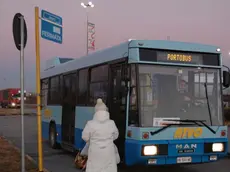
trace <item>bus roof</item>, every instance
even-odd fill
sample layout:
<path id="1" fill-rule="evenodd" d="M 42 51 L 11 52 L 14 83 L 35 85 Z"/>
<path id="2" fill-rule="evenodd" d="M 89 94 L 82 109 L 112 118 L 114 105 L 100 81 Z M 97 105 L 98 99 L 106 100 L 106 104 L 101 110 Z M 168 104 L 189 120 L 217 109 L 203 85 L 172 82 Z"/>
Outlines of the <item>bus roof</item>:
<path id="1" fill-rule="evenodd" d="M 211 45 L 208 45 L 196 43 L 181 42 L 177 41 L 159 40 L 131 40 L 112 47 L 101 50 L 99 50 L 87 56 L 80 57 L 75 59 L 59 65 L 45 71 L 41 72 L 41 78 L 45 78 L 68 72 L 68 71 L 72 71 L 78 69 L 83 68 L 94 65 L 104 63 L 108 61 L 110 61 L 127 57 L 128 53 L 128 47 L 131 48 L 146 48 L 171 50 L 184 51 L 194 52 L 213 53 L 220 53 L 216 51 L 219 47 Z"/>

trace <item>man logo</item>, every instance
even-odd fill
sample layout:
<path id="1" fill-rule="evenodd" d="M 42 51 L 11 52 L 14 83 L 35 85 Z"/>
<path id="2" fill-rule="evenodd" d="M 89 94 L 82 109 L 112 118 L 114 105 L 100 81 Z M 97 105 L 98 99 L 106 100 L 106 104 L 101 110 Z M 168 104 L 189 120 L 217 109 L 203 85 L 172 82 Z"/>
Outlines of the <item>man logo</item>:
<path id="1" fill-rule="evenodd" d="M 190 144 L 185 144 L 184 146 L 181 144 L 177 144 L 176 147 L 176 149 L 196 149 L 197 148 L 197 144 L 193 144 L 189 145 Z"/>
<path id="2" fill-rule="evenodd" d="M 183 147 L 181 143 L 180 145 L 176 145 L 176 149 L 183 149 Z"/>

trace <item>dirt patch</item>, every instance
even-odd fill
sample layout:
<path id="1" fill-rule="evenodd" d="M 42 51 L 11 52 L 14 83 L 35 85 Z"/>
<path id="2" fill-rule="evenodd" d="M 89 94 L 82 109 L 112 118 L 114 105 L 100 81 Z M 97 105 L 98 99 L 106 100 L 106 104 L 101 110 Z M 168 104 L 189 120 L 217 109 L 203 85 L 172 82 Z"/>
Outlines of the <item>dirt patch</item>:
<path id="1" fill-rule="evenodd" d="M 0 172 L 20 172 L 21 170 L 21 156 L 20 152 L 13 147 L 8 141 L 1 137 L 0 138 Z M 26 160 L 25 164 L 26 168 L 26 171 L 29 172 L 37 172 L 38 170 L 36 165 L 32 162 L 27 159 Z"/>

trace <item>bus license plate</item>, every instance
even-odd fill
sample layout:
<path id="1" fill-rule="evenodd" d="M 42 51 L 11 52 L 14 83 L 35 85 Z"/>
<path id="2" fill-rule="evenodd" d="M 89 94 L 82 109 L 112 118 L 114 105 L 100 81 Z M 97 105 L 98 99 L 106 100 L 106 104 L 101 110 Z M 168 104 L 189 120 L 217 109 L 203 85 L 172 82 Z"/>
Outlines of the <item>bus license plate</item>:
<path id="1" fill-rule="evenodd" d="M 190 157 L 178 157 L 177 159 L 177 163 L 188 163 L 192 162 L 192 158 Z"/>

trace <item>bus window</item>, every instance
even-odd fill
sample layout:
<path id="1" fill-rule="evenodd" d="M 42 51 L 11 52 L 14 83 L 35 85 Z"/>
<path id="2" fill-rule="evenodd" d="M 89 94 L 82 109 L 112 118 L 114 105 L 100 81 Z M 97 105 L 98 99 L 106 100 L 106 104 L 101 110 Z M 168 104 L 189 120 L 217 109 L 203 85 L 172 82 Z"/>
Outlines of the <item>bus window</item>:
<path id="1" fill-rule="evenodd" d="M 87 105 L 88 103 L 87 97 L 88 81 L 87 83 L 88 77 L 88 69 L 83 69 L 79 71 L 78 84 L 79 84 L 78 87 L 78 100 L 77 104 L 80 105 Z"/>
<path id="2" fill-rule="evenodd" d="M 105 103 L 106 104 L 107 104 L 107 100 L 108 84 L 108 65 L 103 65 L 95 67 L 90 70 L 90 84 L 89 101 L 90 105 L 95 105 L 98 98 L 102 98 Z"/>
<path id="3" fill-rule="evenodd" d="M 101 98 L 106 105 L 107 103 L 107 97 L 108 83 L 106 82 L 98 82 L 96 83 L 90 83 L 90 97 L 89 95 L 90 100 L 89 100 L 91 105 L 95 105 L 96 104 L 96 100 L 99 98 Z"/>
<path id="4" fill-rule="evenodd" d="M 108 79 L 108 65 L 103 65 L 95 67 L 90 70 L 90 81 L 93 82 L 107 81 Z"/>
<path id="5" fill-rule="evenodd" d="M 49 89 L 48 104 L 51 105 L 56 105 L 61 103 L 61 101 L 60 96 L 56 96 L 59 95 L 60 95 L 59 92 L 59 76 L 55 76 L 51 78 L 50 79 Z"/>

